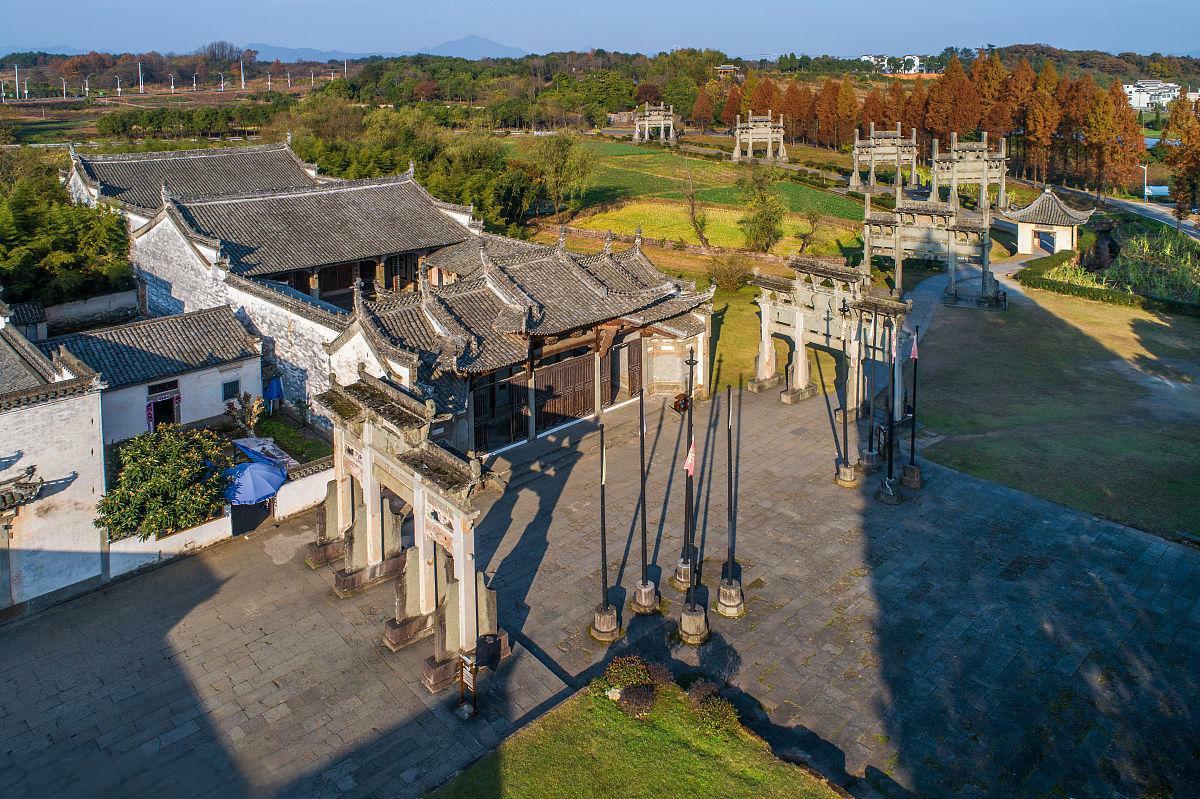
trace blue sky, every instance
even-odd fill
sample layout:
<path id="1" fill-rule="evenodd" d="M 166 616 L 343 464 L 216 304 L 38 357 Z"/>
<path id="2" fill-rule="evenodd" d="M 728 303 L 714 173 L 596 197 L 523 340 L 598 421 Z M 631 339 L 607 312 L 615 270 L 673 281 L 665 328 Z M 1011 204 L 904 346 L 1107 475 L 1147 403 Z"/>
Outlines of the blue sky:
<path id="1" fill-rule="evenodd" d="M 25 0 L 0 0 L 0 47 L 66 45 L 83 49 L 189 51 L 212 39 L 354 51 L 401 51 L 430 46 L 473 33 L 534 52 L 599 47 L 616 50 L 654 52 L 680 46 L 711 46 L 736 55 L 787 52 L 855 54 L 862 52 L 936 52 L 944 47 L 1039 42 L 1075 49 L 1181 52 L 1200 49 L 1200 1 L 1164 0 L 1141 6 L 1110 0 L 1008 0 L 1004 3 L 960 2 L 926 4 L 904 0 L 774 0 L 760 4 L 737 0 L 599 0 L 583 3 L 566 0 L 335 0 L 158 0 L 54 0 L 40 7 Z"/>

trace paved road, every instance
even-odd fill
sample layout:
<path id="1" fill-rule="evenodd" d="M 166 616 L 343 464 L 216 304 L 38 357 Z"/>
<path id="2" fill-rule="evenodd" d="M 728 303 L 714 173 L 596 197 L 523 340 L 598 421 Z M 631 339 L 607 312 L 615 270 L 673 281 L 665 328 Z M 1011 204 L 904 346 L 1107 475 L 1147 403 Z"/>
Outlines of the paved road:
<path id="1" fill-rule="evenodd" d="M 377 641 L 393 595 L 386 584 L 348 601 L 332 597 L 329 571 L 309 572 L 300 562 L 300 545 L 313 534 L 299 524 L 267 529 L 0 630 L 0 794 L 42 796 L 417 796 L 591 676 L 611 653 L 631 650 L 724 677 L 745 717 L 783 756 L 813 763 L 860 797 L 990 797 L 1187 795 L 1200 779 L 1200 553 L 961 474 L 926 464 L 927 488 L 897 509 L 874 501 L 874 478 L 860 491 L 833 486 L 834 423 L 824 397 L 787 407 L 770 394 L 742 397 L 737 448 L 739 558 L 749 614 L 736 622 L 711 615 L 714 639 L 700 650 L 679 647 L 672 633 L 681 598 L 666 587 L 666 619 L 633 619 L 623 607 L 638 572 L 635 410 L 610 414 L 609 492 L 610 572 L 627 635 L 611 648 L 592 643 L 585 633 L 598 592 L 595 437 L 568 456 L 519 474 L 509 492 L 483 501 L 477 557 L 499 592 L 502 622 L 517 642 L 519 655 L 492 687 L 482 720 L 466 724 L 450 716 L 447 696 L 429 697 L 418 684 L 422 647 L 389 654 Z M 649 419 L 651 572 L 669 569 L 680 548 L 683 446 L 677 419 L 669 412 Z M 697 409 L 697 516 L 706 587 L 716 584 L 726 531 L 723 417 L 705 403 Z"/>

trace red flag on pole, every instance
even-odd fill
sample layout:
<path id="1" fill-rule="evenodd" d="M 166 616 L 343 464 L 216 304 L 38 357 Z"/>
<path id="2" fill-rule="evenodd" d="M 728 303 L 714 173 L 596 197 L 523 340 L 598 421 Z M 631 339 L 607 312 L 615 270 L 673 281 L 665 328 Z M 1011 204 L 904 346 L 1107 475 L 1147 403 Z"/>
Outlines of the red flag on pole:
<path id="1" fill-rule="evenodd" d="M 690 477 L 694 477 L 695 471 L 695 461 L 696 463 L 695 453 L 694 436 L 690 444 L 688 453 L 684 463 L 684 469 Z"/>
<path id="2" fill-rule="evenodd" d="M 910 354 L 910 358 L 914 360 L 918 359 L 918 338 L 914 335 L 913 337 L 911 350 Z"/>

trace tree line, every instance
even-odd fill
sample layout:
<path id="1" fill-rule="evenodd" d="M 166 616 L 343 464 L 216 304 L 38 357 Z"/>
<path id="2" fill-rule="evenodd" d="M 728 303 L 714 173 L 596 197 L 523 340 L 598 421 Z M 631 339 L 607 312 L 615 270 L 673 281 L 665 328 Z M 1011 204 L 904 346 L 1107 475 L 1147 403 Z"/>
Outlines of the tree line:
<path id="1" fill-rule="evenodd" d="M 221 136 L 254 132 L 268 124 L 277 113 L 290 107 L 296 102 L 295 98 L 287 94 L 274 93 L 251 99 L 247 102 L 233 105 L 124 109 L 111 111 L 100 117 L 96 123 L 98 134 L 105 136 L 117 136 L 134 139 L 145 138 L 178 138 L 188 136 Z"/>

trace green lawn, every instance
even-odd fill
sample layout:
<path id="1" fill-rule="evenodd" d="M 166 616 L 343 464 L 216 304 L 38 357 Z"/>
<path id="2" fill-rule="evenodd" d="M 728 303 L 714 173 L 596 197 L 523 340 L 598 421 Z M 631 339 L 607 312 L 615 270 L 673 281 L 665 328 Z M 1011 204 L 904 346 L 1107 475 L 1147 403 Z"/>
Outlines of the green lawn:
<path id="1" fill-rule="evenodd" d="M 624 713 L 609 698 L 586 689 L 559 705 L 431 795 L 431 799 L 532 799 L 621 797 L 625 799 L 662 799 L 666 797 L 720 797 L 724 799 L 833 799 L 838 795 L 800 767 L 778 760 L 762 740 L 743 730 L 709 730 L 703 727 L 699 713 L 676 686 L 661 686 L 653 709 L 640 721 Z"/>
<path id="2" fill-rule="evenodd" d="M 834 217 L 862 223 L 864 215 L 863 204 L 853 199 L 802 184 L 785 181 L 780 181 L 775 184 L 789 210 L 793 212 L 815 211 L 823 216 Z M 703 202 L 737 206 L 742 204 L 737 188 L 733 185 L 702 190 L 697 193 L 697 199 Z"/>
<path id="3" fill-rule="evenodd" d="M 333 454 L 330 444 L 311 431 L 298 428 L 292 420 L 282 416 L 264 417 L 257 423 L 255 431 L 258 436 L 273 438 L 278 446 L 302 464 Z"/>
<path id="4" fill-rule="evenodd" d="M 993 313 L 939 307 L 929 339 L 921 342 L 921 417 L 930 430 L 945 437 L 924 451 L 931 460 L 1076 508 L 1158 533 L 1200 532 L 1200 504 L 1195 500 L 1200 472 L 1200 320 L 1103 304 L 1029 289 L 1031 300 L 1011 296 L 1007 312 Z"/>

